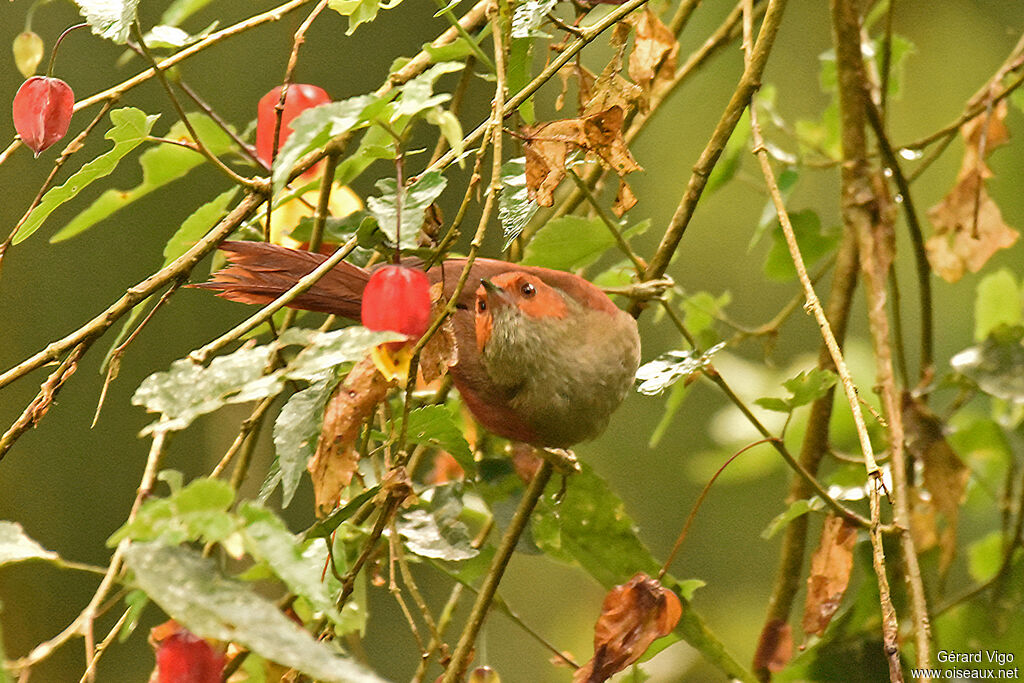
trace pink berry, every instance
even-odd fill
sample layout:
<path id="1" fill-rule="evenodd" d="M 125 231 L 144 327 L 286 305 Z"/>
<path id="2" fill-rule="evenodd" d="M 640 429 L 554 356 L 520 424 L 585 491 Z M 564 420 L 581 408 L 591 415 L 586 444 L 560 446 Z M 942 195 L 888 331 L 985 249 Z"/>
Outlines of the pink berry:
<path id="1" fill-rule="evenodd" d="M 60 79 L 42 76 L 35 76 L 25 81 L 19 89 L 13 100 L 13 121 L 16 129 L 23 142 L 35 151 L 36 156 L 64 137 L 68 130 L 74 107 L 74 94 L 69 85 Z"/>
<path id="2" fill-rule="evenodd" d="M 292 132 L 290 126 L 291 121 L 305 110 L 331 101 L 330 96 L 322 88 L 313 85 L 293 83 L 289 85 L 282 115 L 278 147 L 282 146 Z M 257 130 L 256 145 L 258 158 L 269 166 L 273 153 L 273 139 L 276 117 L 275 107 L 279 103 L 282 88 L 279 86 L 274 88 L 259 100 L 257 114 Z"/>
<path id="3" fill-rule="evenodd" d="M 374 271 L 364 291 L 361 308 L 362 325 L 370 329 L 379 331 L 388 330 L 398 332 L 414 338 L 420 337 L 428 328 L 431 318 L 430 284 L 424 271 L 389 264 Z"/>

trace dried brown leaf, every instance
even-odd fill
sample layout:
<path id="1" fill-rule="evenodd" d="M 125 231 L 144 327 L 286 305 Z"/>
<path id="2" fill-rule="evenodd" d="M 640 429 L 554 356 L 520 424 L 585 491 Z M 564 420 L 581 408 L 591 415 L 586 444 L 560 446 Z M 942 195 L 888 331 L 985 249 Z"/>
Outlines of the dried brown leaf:
<path id="1" fill-rule="evenodd" d="M 766 623 L 760 635 L 754 659 L 754 670 L 766 670 L 774 673 L 783 670 L 793 656 L 792 626 L 784 620 L 774 619 Z"/>
<path id="2" fill-rule="evenodd" d="M 419 371 L 424 381 L 429 384 L 446 374 L 449 368 L 457 362 L 457 350 L 454 343 L 454 329 L 451 317 L 449 317 L 424 346 L 420 354 L 418 365 Z M 443 283 L 439 282 L 431 287 L 432 312 L 431 317 L 436 318 L 444 308 L 445 302 L 441 298 Z"/>
<path id="3" fill-rule="evenodd" d="M 614 587 L 606 596 L 602 606 L 602 612 L 595 626 L 595 656 L 575 673 L 573 683 L 600 683 L 638 660 L 654 640 L 671 632 L 681 617 L 682 607 L 678 596 L 642 572 L 637 574 L 627 583 Z"/>
<path id="4" fill-rule="evenodd" d="M 630 209 L 635 206 L 638 201 L 631 188 L 625 181 L 620 179 L 620 183 L 619 188 L 612 206 L 612 210 L 615 215 L 620 218 Z"/>
<path id="5" fill-rule="evenodd" d="M 1009 136 L 1005 123 L 1007 105 L 1004 99 L 987 113 L 974 118 L 960 128 L 965 144 L 965 151 L 956 182 L 944 199 L 929 210 L 928 215 L 934 226 L 934 234 L 926 243 L 927 255 L 933 271 L 948 282 L 957 282 L 966 271 L 977 272 L 997 250 L 1013 246 L 1020 234 L 1004 222 L 1000 209 L 988 193 L 985 182 L 992 175 L 984 160 L 997 147 L 1006 143 Z"/>
<path id="6" fill-rule="evenodd" d="M 633 24 L 636 32 L 633 50 L 629 58 L 628 73 L 635 83 L 648 95 L 673 78 L 680 46 L 672 33 L 649 7 L 642 12 L 633 14 L 628 21 Z"/>
<path id="7" fill-rule="evenodd" d="M 941 550 L 939 567 L 941 572 L 946 572 L 956 554 L 956 537 L 960 505 L 963 499 L 969 477 L 969 470 L 945 439 L 941 420 L 922 403 L 904 393 L 902 413 L 906 431 L 906 439 L 909 451 L 922 465 L 924 486 L 930 494 L 927 502 L 945 521 L 945 526 L 938 533 L 938 541 Z"/>
<path id="8" fill-rule="evenodd" d="M 837 610 L 848 585 L 853 563 L 853 549 L 856 539 L 856 526 L 843 518 L 831 515 L 825 519 L 818 548 L 812 556 L 807 595 L 802 623 L 804 633 L 821 635 Z"/>
<path id="9" fill-rule="evenodd" d="M 349 485 L 358 464 L 359 456 L 355 446 L 362 425 L 386 395 L 393 383 L 384 378 L 371 358 L 365 358 L 353 367 L 345 381 L 338 385 L 325 408 L 324 420 L 316 451 L 307 467 L 313 482 L 317 514 L 326 514 L 339 504 L 342 490 Z"/>
<path id="10" fill-rule="evenodd" d="M 589 157 L 598 159 L 603 165 L 615 171 L 621 177 L 636 170 L 642 170 L 630 153 L 622 135 L 624 112 L 621 106 L 615 105 L 606 110 L 580 118 L 555 120 L 524 129 L 527 189 L 530 195 L 541 206 L 553 205 L 553 193 L 566 174 L 566 160 L 569 152 L 574 146 L 586 151 Z"/>

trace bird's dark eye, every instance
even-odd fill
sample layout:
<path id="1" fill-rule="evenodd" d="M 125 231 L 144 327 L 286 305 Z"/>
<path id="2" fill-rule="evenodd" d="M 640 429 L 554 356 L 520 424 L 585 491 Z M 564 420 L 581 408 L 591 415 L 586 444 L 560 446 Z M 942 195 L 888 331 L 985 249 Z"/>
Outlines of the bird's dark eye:
<path id="1" fill-rule="evenodd" d="M 480 298 L 477 302 L 477 308 L 480 313 L 487 311 L 487 304 L 485 298 Z"/>
<path id="2" fill-rule="evenodd" d="M 534 285 L 527 282 L 522 285 L 520 289 L 522 295 L 528 298 L 533 297 L 536 293 L 536 289 Z"/>

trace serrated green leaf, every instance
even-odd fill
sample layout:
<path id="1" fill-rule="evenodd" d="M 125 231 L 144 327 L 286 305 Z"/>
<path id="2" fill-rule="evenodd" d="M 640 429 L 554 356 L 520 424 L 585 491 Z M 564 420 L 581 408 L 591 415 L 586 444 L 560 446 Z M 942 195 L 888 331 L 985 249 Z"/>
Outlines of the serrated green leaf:
<path id="1" fill-rule="evenodd" d="M 707 366 L 713 355 L 723 348 L 725 344 L 721 343 L 700 354 L 687 350 L 674 350 L 661 355 L 654 360 L 644 364 L 637 370 L 636 379 L 638 383 L 637 392 L 647 395 L 657 395 L 682 378 L 688 377 L 700 371 Z"/>
<path id="2" fill-rule="evenodd" d="M 626 512 L 624 504 L 601 477 L 587 465 L 581 462 L 582 471 L 572 477 L 561 501 L 557 500 L 558 483 L 552 483 L 533 516 L 533 526 L 544 525 L 557 531 L 557 546 L 550 547 L 552 535 L 535 533 L 534 538 L 540 548 L 558 557 L 571 557 L 602 585 L 607 588 L 626 581 L 640 570 L 655 576 L 661 567 L 638 537 L 636 525 Z"/>
<path id="3" fill-rule="evenodd" d="M 234 502 L 235 494 L 229 484 L 215 479 L 201 478 L 195 480 L 166 498 L 149 499 L 143 504 L 135 518 L 118 529 L 106 542 L 111 548 L 127 538 L 136 541 L 150 541 L 158 539 L 171 544 L 196 541 L 209 542 L 220 542 L 236 532 L 238 524 L 228 510 Z"/>
<path id="4" fill-rule="evenodd" d="M 376 186 L 381 195 L 367 199 L 367 209 L 377 220 L 379 228 L 394 245 L 397 235 L 401 241 L 400 246 L 404 249 L 415 248 L 418 244 L 419 231 L 423 224 L 427 208 L 441 195 L 447 184 L 445 177 L 439 171 L 431 171 L 422 175 L 402 192 L 401 213 L 401 232 L 398 236 L 396 201 L 397 181 L 393 178 L 385 178 L 377 181 Z"/>
<path id="5" fill-rule="evenodd" d="M 788 214 L 804 262 L 808 269 L 838 246 L 840 236 L 836 233 L 823 231 L 818 214 L 810 209 Z M 763 269 L 766 277 L 778 281 L 789 281 L 796 278 L 796 270 L 789 252 L 781 225 L 776 223 L 772 233 L 772 246 L 767 255 Z"/>
<path id="6" fill-rule="evenodd" d="M 273 179 L 275 195 L 281 192 L 292 168 L 301 157 L 325 144 L 332 137 L 367 124 L 386 103 L 388 98 L 380 98 L 373 95 L 360 95 L 338 102 L 330 102 L 306 110 L 293 119 L 290 126 L 292 133 L 279 150 L 274 162 Z"/>
<path id="7" fill-rule="evenodd" d="M 685 323 L 690 333 L 696 337 L 700 337 L 712 329 L 715 322 L 725 308 L 731 301 L 731 293 L 725 291 L 717 297 L 707 291 L 700 291 L 685 297 L 681 303 Z"/>
<path id="8" fill-rule="evenodd" d="M 441 62 L 432 66 L 400 87 L 400 92 L 395 109 L 391 117 L 392 122 L 406 116 L 411 117 L 441 104 L 452 98 L 450 93 L 433 94 L 434 83 L 445 74 L 464 69 L 464 64 L 460 62 Z"/>
<path id="9" fill-rule="evenodd" d="M 473 468 L 473 454 L 462 432 L 450 410 L 441 404 L 422 407 L 411 411 L 408 419 L 407 438 L 410 443 L 434 445 L 446 451 L 453 456 L 464 470 L 469 471 Z"/>
<path id="10" fill-rule="evenodd" d="M 797 518 L 810 512 L 824 509 L 824 502 L 816 496 L 808 499 L 803 499 L 797 500 L 790 504 L 785 511 L 777 515 L 761 533 L 761 537 L 766 540 L 771 538 Z"/>
<path id="11" fill-rule="evenodd" d="M 200 637 L 238 643 L 265 658 L 296 670 L 313 678 L 334 683 L 384 683 L 381 679 L 361 665 L 341 655 L 326 643 L 318 641 L 280 611 L 274 603 L 256 594 L 250 586 L 224 576 L 213 562 L 184 547 L 166 546 L 154 543 L 133 543 L 125 554 L 126 565 L 134 572 L 136 583 L 170 616 Z"/>
<path id="12" fill-rule="evenodd" d="M 328 6 L 343 16 L 348 17 L 349 25 L 345 35 L 351 35 L 360 25 L 374 20 L 380 9 L 390 9 L 400 4 L 402 0 L 390 0 L 386 2 L 379 0 L 330 0 Z"/>
<path id="13" fill-rule="evenodd" d="M 506 75 L 508 92 L 514 94 L 519 93 L 532 80 L 533 64 L 533 38 L 512 37 L 510 44 Z M 534 96 L 531 95 L 520 104 L 517 110 L 527 125 L 533 125 L 536 120 L 534 108 Z"/>
<path id="14" fill-rule="evenodd" d="M 259 504 L 248 502 L 241 506 L 239 513 L 246 523 L 242 532 L 247 552 L 257 561 L 265 562 L 292 593 L 305 599 L 316 610 L 322 613 L 336 625 L 341 624 L 342 618 L 335 605 L 326 583 L 321 579 L 327 554 L 326 544 L 323 539 L 303 543 L 293 535 L 276 515 Z M 305 552 L 310 542 L 320 549 L 319 556 Z"/>
<path id="15" fill-rule="evenodd" d="M 608 227 L 598 218 L 586 218 L 570 215 L 550 221 L 540 228 L 525 249 L 523 263 L 527 265 L 535 265 L 561 270 L 573 270 L 583 268 L 598 260 L 607 250 L 616 247 L 616 241 Z M 644 221 L 623 231 L 623 236 L 628 238 L 641 233 L 650 225 L 650 221 Z"/>
<path id="16" fill-rule="evenodd" d="M 745 109 L 730 136 L 717 163 L 709 175 L 705 188 L 705 194 L 709 195 L 719 189 L 732 179 L 741 165 L 742 157 L 746 150 L 752 131 L 749 110 Z"/>
<path id="17" fill-rule="evenodd" d="M 538 28 L 547 20 L 546 16 L 556 5 L 557 0 L 525 0 L 516 5 L 512 18 L 511 37 L 515 39 L 538 38 L 550 37 Z"/>
<path id="18" fill-rule="evenodd" d="M 80 234 L 124 207 L 138 200 L 159 188 L 185 176 L 192 170 L 205 162 L 205 158 L 195 151 L 171 144 L 157 144 L 143 152 L 139 158 L 144 180 L 138 185 L 128 190 L 111 189 L 106 191 L 89 206 L 51 237 L 50 242 L 59 242 Z M 215 155 L 224 154 L 232 148 L 232 140 L 214 121 L 204 115 L 190 113 L 189 118 L 205 146 Z M 164 137 L 176 140 L 191 141 L 188 131 L 181 122 L 176 122 Z"/>
<path id="19" fill-rule="evenodd" d="M 985 340 L 991 332 L 1001 325 L 1015 326 L 1022 323 L 1022 290 L 1014 274 L 1007 269 L 1003 268 L 982 278 L 976 287 L 975 312 L 975 324 L 974 339 L 978 342 Z"/>
<path id="20" fill-rule="evenodd" d="M 339 163 L 335 173 L 336 182 L 343 185 L 349 184 L 357 177 L 363 173 L 368 166 L 378 159 L 394 159 L 394 148 L 388 146 L 393 140 L 385 129 L 380 126 L 372 126 L 366 130 L 356 151 Z"/>
<path id="21" fill-rule="evenodd" d="M 783 399 L 769 397 L 756 399 L 755 403 L 763 408 L 779 412 L 790 412 L 796 408 L 807 404 L 825 395 L 837 380 L 836 374 L 826 369 L 815 368 L 801 373 L 783 382 L 783 386 L 790 392 L 790 396 Z"/>
<path id="22" fill-rule="evenodd" d="M 124 44 L 127 40 L 132 24 L 135 20 L 137 6 L 140 0 L 74 0 L 80 11 L 94 34 L 119 44 Z"/>
<path id="23" fill-rule="evenodd" d="M 48 191 L 16 234 L 13 243 L 17 244 L 33 234 L 56 208 L 73 198 L 86 187 L 96 180 L 109 175 L 126 155 L 146 139 L 159 115 L 148 116 L 139 109 L 129 107 L 110 111 L 110 120 L 115 125 L 105 134 L 105 138 L 115 143 L 112 149 L 84 165 L 63 184 Z"/>
<path id="24" fill-rule="evenodd" d="M 8 521 L 0 521 L 0 566 L 33 559 L 49 561 L 56 561 L 60 559 L 57 553 L 47 550 L 27 535 L 20 524 Z"/>
<path id="25" fill-rule="evenodd" d="M 530 220 L 536 213 L 539 207 L 529 196 L 526 184 L 525 165 L 525 157 L 517 157 L 506 162 L 501 169 L 502 192 L 499 197 L 498 217 L 503 229 L 504 239 L 504 248 L 508 247 L 514 239 L 518 237 Z"/>
<path id="26" fill-rule="evenodd" d="M 446 485 L 433 488 L 429 509 L 424 507 L 403 511 L 396 524 L 399 533 L 405 540 L 406 547 L 412 552 L 423 557 L 449 561 L 459 561 L 468 559 L 477 555 L 479 551 L 472 547 L 468 527 L 458 518 L 463 508 L 460 485 Z"/>
<path id="27" fill-rule="evenodd" d="M 287 507 L 291 502 L 309 460 L 313 456 L 322 426 L 324 406 L 338 383 L 331 372 L 328 377 L 315 382 L 309 387 L 294 394 L 283 407 L 274 425 L 273 438 L 282 487 L 282 506 Z M 266 495 L 261 491 L 261 498 L 265 499 L 273 489 L 272 485 Z"/>

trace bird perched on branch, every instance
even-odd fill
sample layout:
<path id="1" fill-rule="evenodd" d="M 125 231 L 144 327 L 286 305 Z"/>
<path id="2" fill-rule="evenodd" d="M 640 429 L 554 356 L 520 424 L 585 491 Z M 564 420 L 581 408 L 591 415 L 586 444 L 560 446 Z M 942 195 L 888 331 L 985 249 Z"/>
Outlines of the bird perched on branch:
<path id="1" fill-rule="evenodd" d="M 636 321 L 617 307 L 597 286 L 571 273 L 489 259 L 475 259 L 465 287 L 459 295 L 453 317 L 455 360 L 449 371 L 465 403 L 482 425 L 497 435 L 542 447 L 565 448 L 600 435 L 632 384 L 639 363 L 640 343 Z M 218 296 L 245 303 L 268 304 L 327 259 L 324 255 L 258 242 L 225 242 L 222 247 L 231 263 L 208 282 L 193 286 L 214 290 Z M 363 294 L 374 270 L 342 262 L 289 305 L 294 308 L 328 313 L 359 320 Z M 449 259 L 425 271 L 431 285 L 441 283 L 444 297 L 451 297 L 467 260 Z"/>

